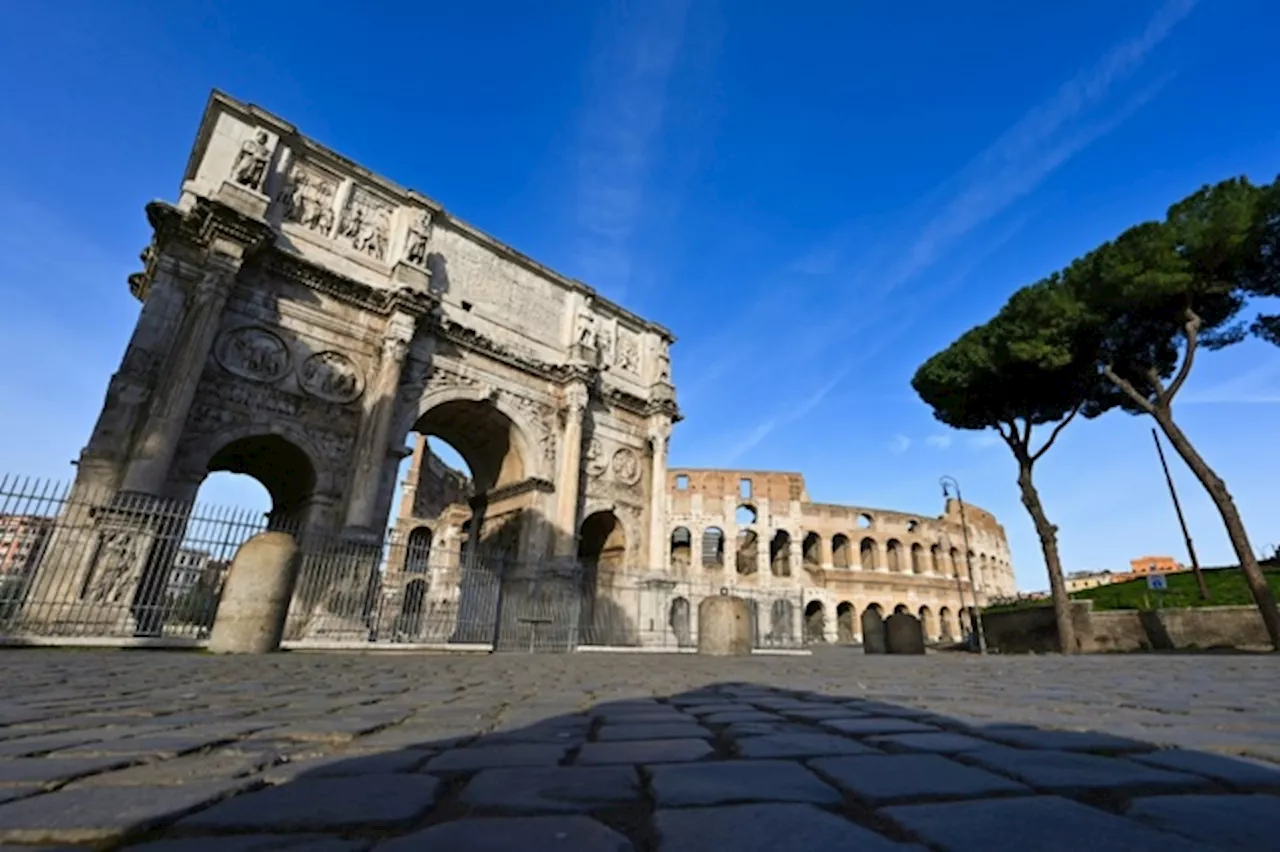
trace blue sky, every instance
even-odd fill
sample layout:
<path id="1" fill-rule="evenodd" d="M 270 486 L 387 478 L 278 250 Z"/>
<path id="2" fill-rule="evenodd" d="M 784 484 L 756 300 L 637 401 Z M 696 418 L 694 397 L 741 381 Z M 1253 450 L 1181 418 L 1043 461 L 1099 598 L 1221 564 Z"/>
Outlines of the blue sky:
<path id="1" fill-rule="evenodd" d="M 813 499 L 937 513 L 941 473 L 958 476 L 969 500 L 993 511 L 1006 523 L 1022 588 L 1046 587 L 1039 545 L 1017 494 L 1012 457 L 988 436 L 949 432 L 934 421 L 907 384 L 918 363 L 996 310 L 1008 295 L 1206 182 L 1241 173 L 1266 181 L 1280 172 L 1280 127 L 1271 108 L 1280 75 L 1271 53 L 1280 10 L 1271 0 L 1084 0 L 1068 4 L 935 0 L 894 4 L 807 0 L 783 5 L 749 0 L 551 1 L 544 3 L 45 2 L 9 0 L 0 34 L 0 326 L 0 470 L 63 478 L 87 436 L 138 310 L 124 283 L 149 235 L 142 208 L 150 198 L 173 198 L 210 87 L 265 106 L 349 157 L 438 199 L 456 214 L 676 332 L 673 369 L 685 417 L 672 438 L 672 465 L 802 470 Z M 1144 420 L 1117 413 L 1068 428 L 1037 474 L 1069 570 L 1123 568 L 1132 556 L 1185 553 Z M 1280 350 L 1252 343 L 1201 360 L 1177 410 L 1186 430 L 1230 486 L 1259 550 L 1280 542 L 1273 449 L 1280 418 Z M 1172 460 L 1202 562 L 1230 560 L 1223 528 L 1193 478 Z M 208 499 L 262 499 L 233 483 L 210 484 Z"/>

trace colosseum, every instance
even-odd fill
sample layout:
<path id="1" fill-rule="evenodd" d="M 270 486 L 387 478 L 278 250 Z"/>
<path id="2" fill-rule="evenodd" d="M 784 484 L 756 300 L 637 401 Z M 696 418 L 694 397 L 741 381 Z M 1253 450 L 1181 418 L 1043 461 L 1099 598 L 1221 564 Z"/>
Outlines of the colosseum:
<path id="1" fill-rule="evenodd" d="M 639 564 L 620 524 L 595 532 L 589 516 L 580 529 L 584 598 L 577 637 L 562 640 L 567 645 L 623 645 L 678 649 L 696 645 L 698 605 L 708 596 L 733 594 L 751 601 L 757 646 L 784 649 L 816 643 L 868 644 L 883 636 L 883 619 L 898 611 L 918 616 L 929 642 L 957 641 L 967 634 L 971 607 L 1016 591 L 1005 531 L 992 514 L 972 505 L 964 506 L 974 587 L 969 580 L 959 502 L 948 498 L 940 516 L 812 501 L 800 472 L 673 468 L 666 472 L 663 529 L 666 541 L 660 565 Z M 472 489 L 468 478 L 439 459 L 419 437 L 394 530 L 406 545 L 400 558 L 392 558 L 386 587 L 393 591 L 384 610 L 398 615 L 401 634 L 405 632 L 403 612 L 420 614 L 401 641 L 457 641 L 463 621 L 486 619 L 468 611 L 464 593 Z M 547 612 L 548 622 L 564 614 Z"/>

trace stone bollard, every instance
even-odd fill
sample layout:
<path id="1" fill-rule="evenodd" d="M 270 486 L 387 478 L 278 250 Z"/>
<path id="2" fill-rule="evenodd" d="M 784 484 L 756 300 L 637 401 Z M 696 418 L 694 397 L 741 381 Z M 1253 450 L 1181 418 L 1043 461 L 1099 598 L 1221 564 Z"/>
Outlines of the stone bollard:
<path id="1" fill-rule="evenodd" d="M 919 619 L 907 613 L 894 613 L 885 622 L 885 643 L 889 654 L 925 654 L 925 645 L 923 627 Z"/>
<path id="2" fill-rule="evenodd" d="M 279 648 L 291 599 L 297 571 L 297 546 L 292 536 L 282 532 L 265 532 L 254 536 L 239 548 L 230 566 L 216 614 L 208 648 L 213 653 L 256 654 L 272 652 Z"/>
<path id="3" fill-rule="evenodd" d="M 723 595 L 705 598 L 698 607 L 698 653 L 715 656 L 750 655 L 752 651 L 752 638 L 750 608 L 745 599 Z"/>

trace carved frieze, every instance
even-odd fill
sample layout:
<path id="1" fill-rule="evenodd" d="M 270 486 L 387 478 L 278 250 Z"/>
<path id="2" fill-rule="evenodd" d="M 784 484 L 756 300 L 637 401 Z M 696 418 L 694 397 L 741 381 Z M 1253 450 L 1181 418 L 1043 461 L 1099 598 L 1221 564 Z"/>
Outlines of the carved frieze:
<path id="1" fill-rule="evenodd" d="M 602 442 L 597 438 L 591 438 L 584 456 L 586 469 L 589 476 L 594 479 L 601 477 L 608 468 L 608 462 Z"/>
<path id="2" fill-rule="evenodd" d="M 142 567 L 146 547 L 150 538 L 145 532 L 129 530 L 107 530 L 101 534 L 93 571 L 86 596 L 90 602 L 100 604 L 128 604 L 135 590 Z"/>
<path id="3" fill-rule="evenodd" d="M 363 187 L 357 185 L 353 188 L 346 205 L 340 224 L 339 235 L 357 251 L 379 261 L 385 260 L 389 237 L 390 222 L 393 209 L 392 205 Z"/>
<path id="4" fill-rule="evenodd" d="M 231 177 L 236 184 L 257 192 L 262 189 L 271 155 L 270 138 L 265 130 L 257 130 L 251 138 L 243 142 L 233 165 Z"/>
<path id="5" fill-rule="evenodd" d="M 338 187 L 337 179 L 299 163 L 293 166 L 279 195 L 284 221 L 299 224 L 322 236 L 328 237 L 332 235 L 334 223 L 334 205 Z"/>
<path id="6" fill-rule="evenodd" d="M 622 484 L 630 486 L 636 484 L 640 479 L 641 475 L 640 462 L 634 450 L 624 447 L 614 451 L 611 462 L 611 468 L 614 478 Z"/>
<path id="7" fill-rule="evenodd" d="M 595 317 L 590 311 L 584 310 L 577 314 L 575 328 L 575 342 L 579 345 L 595 348 L 597 342 L 597 337 Z"/>
<path id="8" fill-rule="evenodd" d="M 330 350 L 313 354 L 305 360 L 298 371 L 299 384 L 308 393 L 321 399 L 340 404 L 352 402 L 363 393 L 363 379 L 359 367 L 348 357 L 337 351 Z"/>
<path id="9" fill-rule="evenodd" d="M 429 211 L 421 211 L 415 215 L 408 227 L 405 249 L 405 262 L 422 269 L 426 269 L 428 256 L 427 246 L 432 232 L 432 219 Z"/>
<path id="10" fill-rule="evenodd" d="M 531 437 L 539 446 L 547 462 L 553 464 L 556 456 L 556 437 L 552 425 L 555 421 L 556 409 L 551 405 L 505 390 L 504 395 L 511 406 L 523 414 L 523 420 L 537 432 Z"/>
<path id="11" fill-rule="evenodd" d="M 250 380 L 268 383 L 277 381 L 287 374 L 291 359 L 288 346 L 281 337 L 268 329 L 254 326 L 243 326 L 223 333 L 215 346 L 215 356 L 222 367 L 234 375 Z"/>
<path id="12" fill-rule="evenodd" d="M 640 364 L 639 352 L 640 350 L 638 337 L 633 333 L 623 329 L 619 329 L 616 350 L 614 357 L 614 364 L 620 369 L 632 373 L 638 373 Z"/>

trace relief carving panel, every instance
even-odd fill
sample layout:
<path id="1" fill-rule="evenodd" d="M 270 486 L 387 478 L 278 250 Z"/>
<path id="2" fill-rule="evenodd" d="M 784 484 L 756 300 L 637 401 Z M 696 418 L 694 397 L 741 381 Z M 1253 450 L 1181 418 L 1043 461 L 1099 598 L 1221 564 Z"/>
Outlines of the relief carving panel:
<path id="1" fill-rule="evenodd" d="M 278 197 L 282 210 L 284 221 L 299 224 L 322 236 L 329 237 L 333 231 L 334 221 L 334 205 L 339 183 L 338 179 L 298 163 L 294 165 Z"/>
<path id="2" fill-rule="evenodd" d="M 341 404 L 349 403 L 359 398 L 363 391 L 363 378 L 358 367 L 351 359 L 339 352 L 330 350 L 315 354 L 306 359 L 299 369 L 299 385 L 308 393 L 321 399 Z"/>
<path id="3" fill-rule="evenodd" d="M 285 376 L 288 371 L 291 359 L 288 346 L 280 336 L 264 328 L 252 326 L 245 326 L 222 333 L 215 347 L 215 356 L 222 367 L 234 375 L 254 381 L 269 383 L 277 381 Z"/>
<path id="4" fill-rule="evenodd" d="M 350 195 L 340 225 L 340 234 L 356 251 L 379 261 L 385 260 L 389 239 L 390 221 L 394 206 L 361 186 L 354 186 Z"/>

